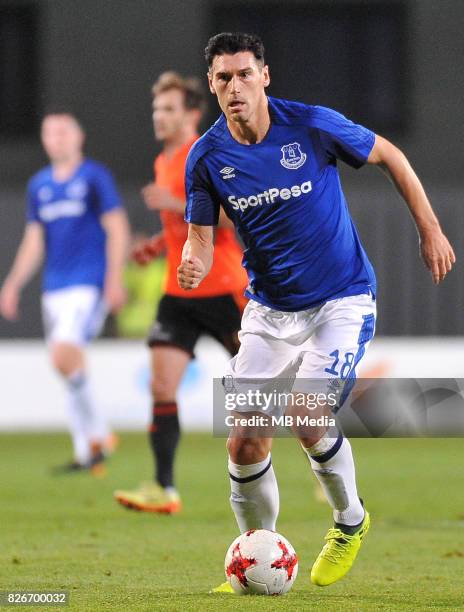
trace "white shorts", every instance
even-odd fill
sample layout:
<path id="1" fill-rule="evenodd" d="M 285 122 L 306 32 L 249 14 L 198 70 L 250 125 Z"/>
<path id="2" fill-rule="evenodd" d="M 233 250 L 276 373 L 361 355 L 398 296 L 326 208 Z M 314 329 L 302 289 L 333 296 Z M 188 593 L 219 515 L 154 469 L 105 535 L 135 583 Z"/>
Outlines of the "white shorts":
<path id="1" fill-rule="evenodd" d="M 101 290 L 97 286 L 79 285 L 52 291 L 45 292 L 42 297 L 42 314 L 46 340 L 50 343 L 62 342 L 80 346 L 97 336 L 101 331 L 107 315 L 107 307 L 103 299 Z"/>
<path id="2" fill-rule="evenodd" d="M 241 330 L 239 334 L 241 345 L 238 353 L 229 363 L 223 385 L 240 391 L 240 379 L 249 379 L 243 383 L 248 388 L 272 387 L 272 382 L 283 378 L 288 386 L 290 380 L 292 392 L 309 392 L 315 386 L 324 391 L 337 387 L 338 399 L 334 412 L 341 406 L 354 385 L 356 378 L 356 369 L 374 335 L 376 311 L 376 303 L 371 294 L 363 294 L 331 300 L 320 306 L 299 312 L 285 312 L 275 310 L 250 300 L 244 311 Z M 255 411 L 256 407 L 235 408 L 237 412 Z M 256 385 L 249 385 L 250 379 L 256 380 Z"/>

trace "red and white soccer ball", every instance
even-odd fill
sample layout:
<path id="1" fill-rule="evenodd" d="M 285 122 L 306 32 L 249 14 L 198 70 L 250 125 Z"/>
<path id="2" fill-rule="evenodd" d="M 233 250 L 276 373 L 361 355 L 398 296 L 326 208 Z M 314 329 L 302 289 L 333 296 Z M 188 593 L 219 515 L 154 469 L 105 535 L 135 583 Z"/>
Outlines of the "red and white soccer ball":
<path id="1" fill-rule="evenodd" d="M 290 590 L 296 578 L 298 571 L 298 559 L 294 549 L 287 539 L 275 532 L 262 529 L 257 530 L 251 530 L 242 534 L 233 541 L 227 552 L 225 560 L 225 572 L 227 580 L 237 594 L 283 595 Z"/>

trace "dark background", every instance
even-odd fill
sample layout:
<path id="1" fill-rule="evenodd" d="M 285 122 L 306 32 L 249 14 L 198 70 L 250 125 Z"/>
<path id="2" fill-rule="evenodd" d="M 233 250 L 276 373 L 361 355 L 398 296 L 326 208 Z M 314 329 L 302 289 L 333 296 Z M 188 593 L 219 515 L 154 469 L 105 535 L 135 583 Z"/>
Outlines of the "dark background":
<path id="1" fill-rule="evenodd" d="M 0 279 L 6 276 L 24 226 L 24 188 L 27 178 L 45 163 L 36 134 L 42 110 L 54 105 L 71 107 L 81 119 L 88 133 L 87 153 L 111 166 L 120 185 L 134 228 L 151 232 L 157 227 L 157 220 L 145 211 L 137 190 L 151 178 L 152 160 L 159 149 L 152 139 L 150 87 L 160 72 L 169 69 L 205 77 L 203 50 L 209 36 L 221 30 L 252 30 L 263 37 L 271 70 L 270 94 L 333 107 L 393 140 L 404 150 L 417 170 L 460 260 L 463 254 L 461 242 L 464 155 L 462 129 L 464 88 L 462 75 L 464 3 L 459 0 L 351 1 L 309 2 L 170 0 L 0 0 Z M 434 287 L 418 256 L 418 242 L 411 217 L 387 180 L 373 167 L 357 171 L 342 169 L 346 193 L 365 246 L 377 270 L 379 285 L 379 333 L 394 335 L 464 334 L 462 271 L 459 265 L 440 288 Z M 22 320 L 13 325 L 0 320 L 0 337 L 25 337 L 41 335 L 38 278 L 24 292 Z M 204 129 L 219 114 L 213 97 Z"/>

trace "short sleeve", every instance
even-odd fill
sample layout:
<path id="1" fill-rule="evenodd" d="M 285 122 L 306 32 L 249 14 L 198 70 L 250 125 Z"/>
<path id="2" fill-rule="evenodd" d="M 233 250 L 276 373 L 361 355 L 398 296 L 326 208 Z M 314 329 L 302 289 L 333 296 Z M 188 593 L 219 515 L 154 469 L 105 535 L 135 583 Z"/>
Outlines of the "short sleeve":
<path id="1" fill-rule="evenodd" d="M 354 123 L 341 114 L 331 109 L 315 106 L 314 108 L 314 126 L 318 129 L 322 146 L 328 155 L 341 160 L 353 167 L 358 168 L 365 164 L 374 145 L 375 141 L 375 133 L 361 125 Z"/>
<path id="2" fill-rule="evenodd" d="M 189 223 L 200 225 L 210 226 L 217 225 L 219 220 L 220 203 L 215 196 L 214 188 L 211 183 L 207 169 L 203 159 L 195 161 L 189 156 L 187 160 L 185 181 L 186 195 L 186 201 L 185 220 Z"/>
<path id="3" fill-rule="evenodd" d="M 27 223 L 39 222 L 41 221 L 39 215 L 37 202 L 36 193 L 31 183 L 29 182 L 26 192 L 26 219 Z"/>
<path id="4" fill-rule="evenodd" d="M 95 166 L 93 185 L 95 191 L 97 202 L 96 202 L 99 213 L 102 214 L 121 207 L 121 198 L 112 174 L 107 168 L 99 164 Z"/>

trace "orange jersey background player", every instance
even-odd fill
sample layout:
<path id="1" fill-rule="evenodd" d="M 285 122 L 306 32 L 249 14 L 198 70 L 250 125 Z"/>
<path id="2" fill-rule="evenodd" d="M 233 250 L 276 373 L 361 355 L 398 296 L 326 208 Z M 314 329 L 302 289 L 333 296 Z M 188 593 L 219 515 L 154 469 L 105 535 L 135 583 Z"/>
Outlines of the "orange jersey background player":
<path id="1" fill-rule="evenodd" d="M 176 270 L 181 261 L 182 249 L 187 238 L 188 227 L 184 220 L 183 215 L 175 210 L 165 210 L 160 210 L 160 216 L 163 228 L 162 237 L 167 258 L 168 270 L 165 290 L 167 294 L 185 298 L 206 297 L 229 294 L 233 294 L 238 299 L 239 303 L 243 303 L 243 292 L 247 282 L 246 272 L 241 265 L 242 251 L 238 243 L 232 226 L 219 226 L 216 233 L 214 261 L 211 272 L 199 288 L 189 291 L 180 288 L 177 281 Z M 185 163 L 189 151 L 196 138 L 181 146 L 170 156 L 163 152 L 155 159 L 154 166 L 155 185 L 168 191 L 173 197 L 185 203 L 185 192 L 184 179 Z M 145 192 L 147 200 L 150 201 L 150 185 Z M 223 223 L 228 224 L 227 219 L 220 218 Z"/>

